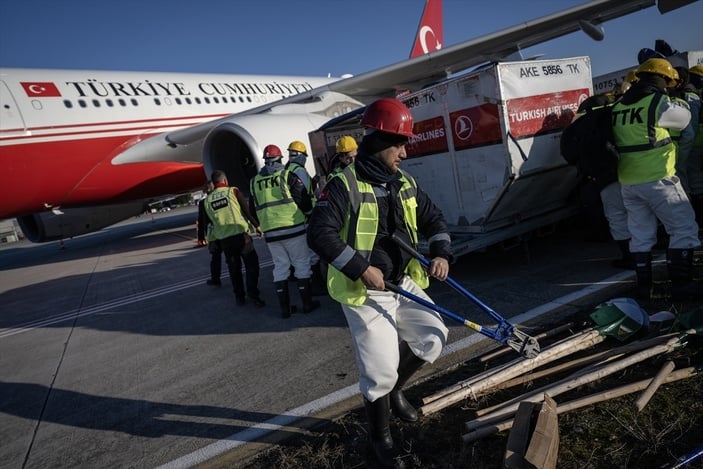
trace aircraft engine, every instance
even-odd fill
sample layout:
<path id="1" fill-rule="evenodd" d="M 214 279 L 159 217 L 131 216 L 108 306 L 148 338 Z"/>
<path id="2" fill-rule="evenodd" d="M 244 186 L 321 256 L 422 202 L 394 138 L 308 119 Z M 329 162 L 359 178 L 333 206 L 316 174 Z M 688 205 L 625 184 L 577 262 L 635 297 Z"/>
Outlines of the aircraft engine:
<path id="1" fill-rule="evenodd" d="M 331 119 L 361 106 L 359 102 L 335 93 L 323 93 L 306 103 L 276 106 L 266 113 L 236 116 L 220 124 L 209 132 L 205 139 L 203 147 L 203 163 L 207 177 L 217 168 L 226 172 L 230 184 L 237 187 L 248 196 L 250 179 L 254 177 L 263 164 L 262 152 L 265 145 L 274 144 L 280 147 L 284 155 L 283 162 L 287 163 L 286 150 L 288 145 L 295 140 L 303 141 L 310 152 L 308 133 L 318 128 Z M 313 155 L 309 152 L 305 167 L 311 175 L 315 174 L 314 160 Z"/>
<path id="2" fill-rule="evenodd" d="M 102 206 L 62 209 L 60 214 L 49 211 L 23 216 L 17 218 L 19 225 L 27 239 L 33 242 L 38 243 L 70 238 L 76 236 L 93 232 L 144 212 L 145 202 L 141 200 L 132 202 Z"/>
<path id="3" fill-rule="evenodd" d="M 329 118 L 313 115 L 275 115 L 265 114 L 238 117 L 224 123 L 213 129 L 206 138 L 203 149 L 203 163 L 207 177 L 217 168 L 226 172 L 230 184 L 237 187 L 248 196 L 250 179 L 256 175 L 263 164 L 262 151 L 267 144 L 274 144 L 280 147 L 284 155 L 283 162 L 287 163 L 286 148 L 290 142 L 296 140 L 303 141 L 309 149 L 308 133 L 326 122 Z M 309 155 L 306 166 L 309 173 L 314 174 L 313 158 Z"/>

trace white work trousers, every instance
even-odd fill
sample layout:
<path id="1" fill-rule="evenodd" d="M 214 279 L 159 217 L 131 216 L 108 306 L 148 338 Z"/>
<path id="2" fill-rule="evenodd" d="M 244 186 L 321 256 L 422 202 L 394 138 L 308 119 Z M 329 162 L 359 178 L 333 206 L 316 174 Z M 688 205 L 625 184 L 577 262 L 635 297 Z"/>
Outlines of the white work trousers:
<path id="1" fill-rule="evenodd" d="M 360 306 L 341 305 L 351 332 L 360 376 L 360 391 L 365 398 L 372 402 L 390 392 L 397 382 L 399 361 L 399 341 L 406 341 L 413 353 L 418 357 L 429 363 L 434 362 L 439 356 L 447 340 L 448 329 L 438 313 L 409 299 L 387 291 L 369 290 L 367 300 Z M 408 276 L 404 276 L 399 287 L 428 301 L 433 301 Z"/>
<path id="2" fill-rule="evenodd" d="M 656 243 L 657 239 L 657 218 L 663 224 L 670 238 L 669 243 L 669 249 L 685 249 L 698 247 L 700 243 L 694 211 L 677 176 L 672 176 L 653 182 L 630 185 L 622 185 L 622 196 L 628 215 L 628 227 L 631 235 L 630 252 L 649 252 Z"/>
<path id="3" fill-rule="evenodd" d="M 292 264 L 295 269 L 295 277 L 298 279 L 306 279 L 311 277 L 310 258 L 310 250 L 307 244 L 306 237 L 306 233 L 300 235 L 295 237 L 277 241 L 267 242 L 267 245 L 271 254 L 274 265 L 273 272 L 273 281 L 276 282 L 287 280 L 290 274 L 290 267 Z"/>
<path id="4" fill-rule="evenodd" d="M 600 195 L 605 216 L 608 222 L 609 228 L 611 235 L 615 241 L 627 240 L 631 238 L 628 226 L 628 222 L 627 211 L 624 204 L 621 190 L 621 186 L 619 182 L 613 182 L 601 190 Z"/>

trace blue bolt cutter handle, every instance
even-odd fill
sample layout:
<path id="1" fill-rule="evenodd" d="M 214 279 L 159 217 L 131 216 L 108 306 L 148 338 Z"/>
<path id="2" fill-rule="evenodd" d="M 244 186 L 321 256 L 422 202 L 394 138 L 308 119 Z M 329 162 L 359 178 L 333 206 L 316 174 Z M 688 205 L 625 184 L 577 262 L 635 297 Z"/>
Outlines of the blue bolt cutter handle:
<path id="1" fill-rule="evenodd" d="M 447 277 L 445 281 L 453 288 L 464 296 L 468 298 L 499 323 L 495 330 L 488 329 L 452 312 L 399 288 L 392 284 L 386 283 L 386 289 L 402 295 L 475 330 L 490 338 L 509 346 L 525 357 L 530 358 L 536 357 L 540 350 L 537 340 L 516 328 L 503 317 L 450 277 Z M 429 268 L 430 262 L 404 241 L 394 234 L 392 238 L 398 245 L 419 260 L 425 268 Z"/>

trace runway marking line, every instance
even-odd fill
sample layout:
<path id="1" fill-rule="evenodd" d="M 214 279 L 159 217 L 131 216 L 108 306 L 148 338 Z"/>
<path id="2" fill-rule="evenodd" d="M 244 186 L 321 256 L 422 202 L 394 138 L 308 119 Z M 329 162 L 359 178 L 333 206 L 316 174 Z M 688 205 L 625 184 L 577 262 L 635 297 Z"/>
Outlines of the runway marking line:
<path id="1" fill-rule="evenodd" d="M 196 286 L 202 285 L 209 276 L 195 279 L 189 280 L 137 294 L 131 295 L 88 307 L 64 312 L 52 316 L 31 321 L 12 327 L 0 329 L 0 339 L 27 332 L 37 328 L 48 326 L 75 319 L 80 317 L 92 315 L 107 310 L 122 306 L 128 305 L 142 301 L 155 298 L 177 291 Z M 274 265 L 272 261 L 265 261 L 259 266 L 262 268 Z M 222 278 L 228 278 L 230 274 L 223 272 Z"/>

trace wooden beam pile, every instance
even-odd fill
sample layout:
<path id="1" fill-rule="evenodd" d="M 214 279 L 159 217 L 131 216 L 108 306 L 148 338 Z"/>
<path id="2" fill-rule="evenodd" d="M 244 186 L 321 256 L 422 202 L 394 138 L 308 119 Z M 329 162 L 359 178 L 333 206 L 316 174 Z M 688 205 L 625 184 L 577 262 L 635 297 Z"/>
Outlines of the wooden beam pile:
<path id="1" fill-rule="evenodd" d="M 557 415 L 599 402 L 638 392 L 643 392 L 634 404 L 637 411 L 642 411 L 660 385 L 696 376 L 699 370 L 694 366 L 676 370 L 674 361 L 667 359 L 659 371 L 652 377 L 613 388 L 604 390 L 566 402 L 557 403 L 554 399 L 567 392 L 601 379 L 644 361 L 669 354 L 685 345 L 687 334 L 696 334 L 697 330 L 667 333 L 619 346 L 593 352 L 549 367 L 544 366 L 592 348 L 604 341 L 605 335 L 593 327 L 576 333 L 543 349 L 537 357 L 530 359 L 521 357 L 488 370 L 424 398 L 420 411 L 425 416 L 467 399 L 477 400 L 481 396 L 530 381 L 571 372 L 567 376 L 496 405 L 476 410 L 476 418 L 465 423 L 467 431 L 462 440 L 469 442 L 521 425 L 522 442 L 512 449 L 509 442 L 504 467 L 550 467 L 556 460 L 555 452 L 558 447 Z M 541 427 L 535 425 L 535 417 L 551 409 L 550 420 L 543 416 Z M 533 463 L 524 459 L 530 450 Z M 525 428 L 530 430 L 525 440 Z M 542 428 L 541 433 L 535 433 L 537 429 Z M 531 437 L 534 443 L 528 444 Z"/>

